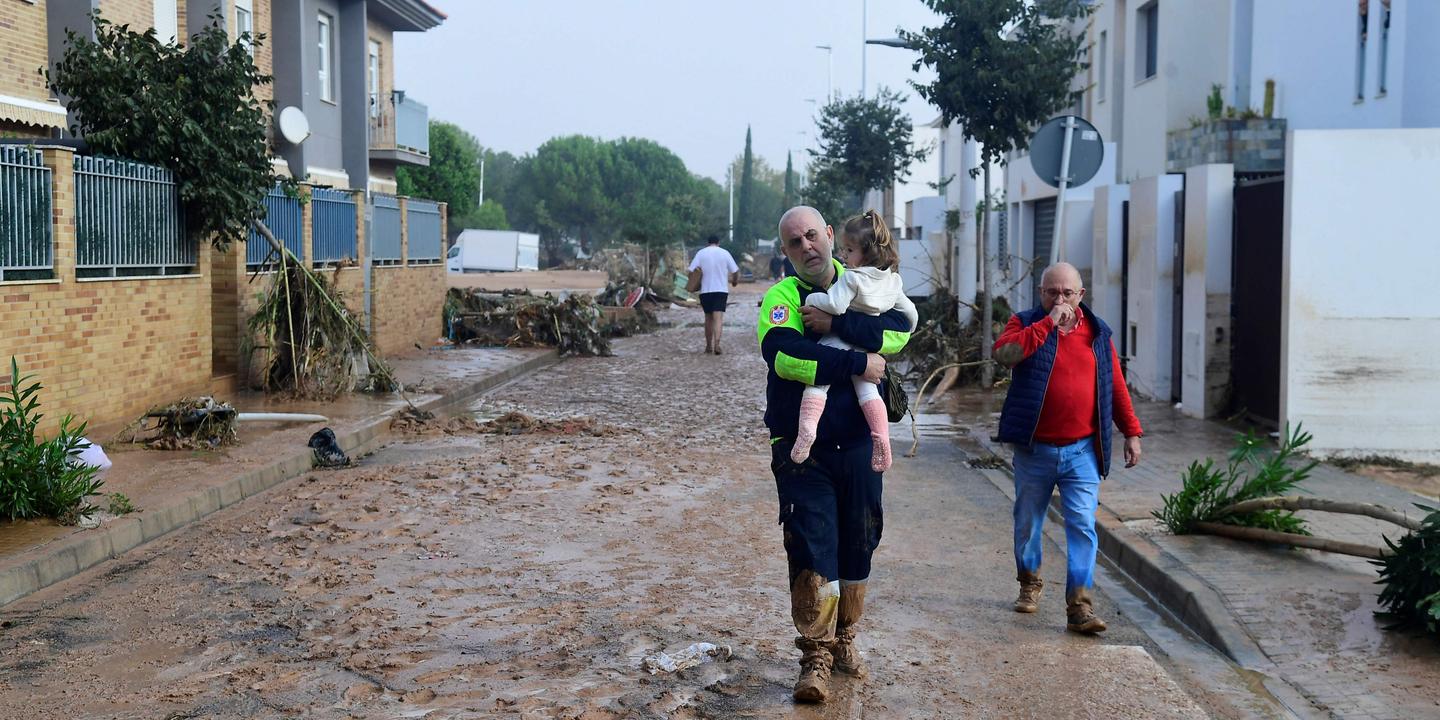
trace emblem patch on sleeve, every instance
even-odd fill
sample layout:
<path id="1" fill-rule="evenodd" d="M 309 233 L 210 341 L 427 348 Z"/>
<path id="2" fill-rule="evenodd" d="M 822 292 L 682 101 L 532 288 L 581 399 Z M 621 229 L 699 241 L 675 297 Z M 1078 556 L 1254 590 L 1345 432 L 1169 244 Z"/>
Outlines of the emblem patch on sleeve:
<path id="1" fill-rule="evenodd" d="M 774 325 L 782 325 L 787 322 L 789 315 L 789 310 L 786 305 L 780 304 L 772 307 L 769 314 L 770 322 Z"/>

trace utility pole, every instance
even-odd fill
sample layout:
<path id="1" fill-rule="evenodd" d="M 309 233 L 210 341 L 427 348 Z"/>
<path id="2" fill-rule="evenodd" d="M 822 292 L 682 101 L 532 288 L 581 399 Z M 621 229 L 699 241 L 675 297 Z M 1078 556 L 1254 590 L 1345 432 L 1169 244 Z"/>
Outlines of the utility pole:
<path id="1" fill-rule="evenodd" d="M 727 174 L 727 184 L 729 188 L 729 201 L 728 206 L 729 210 L 727 235 L 729 244 L 733 245 L 734 239 L 734 192 L 733 173 L 734 165 L 733 162 L 728 165 Z"/>
<path id="2" fill-rule="evenodd" d="M 866 46 L 866 39 L 868 20 L 868 0 L 862 0 L 862 24 L 861 28 L 862 42 L 862 66 L 861 97 L 863 100 L 867 94 L 867 71 L 868 49 Z"/>
<path id="3" fill-rule="evenodd" d="M 479 191 L 478 204 L 483 207 L 484 197 L 485 160 L 482 154 L 480 161 L 480 176 Z"/>
<path id="4" fill-rule="evenodd" d="M 833 49 L 829 44 L 823 45 L 815 45 L 816 49 L 821 49 L 827 51 L 827 93 L 826 98 L 828 104 L 833 98 Z"/>

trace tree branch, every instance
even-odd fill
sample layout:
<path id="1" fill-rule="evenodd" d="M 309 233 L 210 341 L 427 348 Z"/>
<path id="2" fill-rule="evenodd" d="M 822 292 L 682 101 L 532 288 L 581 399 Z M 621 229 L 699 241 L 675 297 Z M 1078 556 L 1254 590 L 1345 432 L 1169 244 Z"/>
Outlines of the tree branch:
<path id="1" fill-rule="evenodd" d="M 1323 498 L 1299 496 L 1258 498 L 1233 504 L 1220 510 L 1217 516 L 1222 516 L 1276 509 L 1293 511 L 1300 510 L 1311 510 L 1367 516 L 1403 527 L 1413 531 L 1421 529 L 1422 521 L 1409 518 L 1404 514 L 1394 509 L 1376 504 L 1338 501 Z"/>
<path id="2" fill-rule="evenodd" d="M 1192 524 L 1193 531 L 1230 538 L 1288 545 L 1372 559 L 1380 559 L 1384 554 L 1381 548 L 1327 539 L 1250 527 L 1243 527 L 1203 521 Z"/>

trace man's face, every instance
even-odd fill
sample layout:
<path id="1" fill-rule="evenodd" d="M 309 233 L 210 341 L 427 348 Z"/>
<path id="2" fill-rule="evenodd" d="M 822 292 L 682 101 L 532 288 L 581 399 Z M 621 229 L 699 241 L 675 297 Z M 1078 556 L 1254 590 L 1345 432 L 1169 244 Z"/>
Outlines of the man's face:
<path id="1" fill-rule="evenodd" d="M 1041 290 L 1042 307 L 1048 312 L 1052 310 L 1057 303 L 1063 303 L 1077 308 L 1085 293 L 1078 273 L 1064 269 L 1059 269 L 1048 273 L 1042 281 Z"/>
<path id="2" fill-rule="evenodd" d="M 782 251 L 791 262 L 800 278 L 813 285 L 824 281 L 830 272 L 833 246 L 833 230 L 827 225 L 822 227 L 820 218 L 815 213 L 802 213 L 788 219 L 781 229 Z"/>

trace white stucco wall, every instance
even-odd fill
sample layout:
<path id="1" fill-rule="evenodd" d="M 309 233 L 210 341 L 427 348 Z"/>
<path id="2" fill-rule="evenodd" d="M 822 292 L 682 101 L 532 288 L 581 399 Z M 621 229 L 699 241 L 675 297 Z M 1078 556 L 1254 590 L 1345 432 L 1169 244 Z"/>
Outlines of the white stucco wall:
<path id="1" fill-rule="evenodd" d="M 1432 301 L 1440 252 L 1432 218 L 1440 187 L 1440 129 L 1294 131 L 1287 138 L 1284 269 L 1282 279 L 1281 422 L 1300 423 L 1315 436 L 1311 448 L 1322 455 L 1384 455 L 1440 463 L 1440 307 Z"/>
<path id="2" fill-rule="evenodd" d="M 1183 188 L 1183 175 L 1163 175 L 1138 180 L 1131 184 L 1129 261 L 1128 326 L 1123 330 L 1137 341 L 1130 344 L 1131 362 L 1129 366 L 1131 386 L 1144 397 L 1168 401 L 1172 397 L 1173 318 L 1174 296 L 1175 193 Z"/>
<path id="3" fill-rule="evenodd" d="M 1092 211 L 1092 261 L 1091 278 L 1087 290 L 1087 304 L 1118 333 L 1122 332 L 1122 300 L 1123 240 L 1123 203 L 1129 199 L 1129 185 L 1112 185 L 1095 189 Z M 1120 339 L 1116 338 L 1117 352 L 1121 345 Z"/>
<path id="4" fill-rule="evenodd" d="M 1431 0 L 1393 0 L 1388 46 L 1387 93 L 1379 94 L 1381 38 L 1379 0 L 1372 0 L 1366 49 L 1364 100 L 1356 102 L 1358 11 L 1356 2 L 1314 2 L 1310 0 L 1265 0 L 1254 3 L 1254 38 L 1251 63 L 1250 106 L 1262 109 L 1266 78 L 1276 79 L 1275 116 L 1286 118 L 1289 129 L 1402 127 L 1406 90 L 1420 84 L 1434 84 L 1436 60 L 1433 49 L 1440 27 L 1433 19 L 1440 19 L 1430 8 L 1411 14 L 1418 5 L 1435 5 Z M 1428 49 L 1407 63 L 1407 47 L 1409 38 L 1428 38 Z M 1408 77 L 1417 72 L 1422 78 Z M 1431 124 L 1440 119 L 1432 115 Z"/>
<path id="5" fill-rule="evenodd" d="M 1093 262 L 1093 227 L 1094 205 L 1092 200 L 1086 199 L 1069 200 L 1067 196 L 1060 234 L 1063 239 L 1060 259 L 1073 265 L 1080 270 L 1083 278 L 1089 283 Z"/>
<path id="6" fill-rule="evenodd" d="M 1182 360 L 1182 412 L 1195 417 L 1211 417 L 1222 412 L 1228 386 L 1231 348 L 1229 313 L 1231 290 L 1231 272 L 1234 177 L 1233 164 L 1192 166 L 1185 174 L 1185 201 Z"/>

